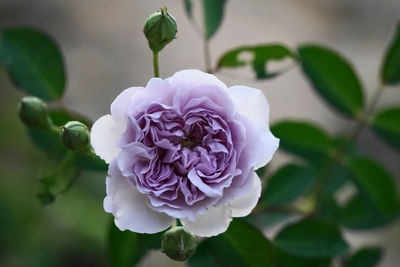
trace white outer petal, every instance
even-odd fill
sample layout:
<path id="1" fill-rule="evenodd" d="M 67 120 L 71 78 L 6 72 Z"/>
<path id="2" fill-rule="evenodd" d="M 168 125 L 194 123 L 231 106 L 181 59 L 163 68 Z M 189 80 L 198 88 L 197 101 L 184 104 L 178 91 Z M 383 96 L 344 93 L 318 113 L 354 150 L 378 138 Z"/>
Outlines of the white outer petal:
<path id="1" fill-rule="evenodd" d="M 253 180 L 253 184 L 250 190 L 244 195 L 240 197 L 238 197 L 234 199 L 230 202 L 230 206 L 232 209 L 232 216 L 235 217 L 243 217 L 249 215 L 251 212 L 255 207 L 261 195 L 261 181 L 257 174 L 254 171 Z"/>
<path id="2" fill-rule="evenodd" d="M 268 128 L 269 122 L 269 111 L 270 107 L 268 102 L 265 96 L 261 90 L 245 86 L 233 86 L 228 88 L 228 92 L 232 99 L 239 113 L 250 119 L 256 126 L 264 129 Z"/>
<path id="3" fill-rule="evenodd" d="M 279 146 L 279 139 L 274 136 L 271 132 L 269 128 L 265 129 L 258 128 L 257 130 L 259 133 L 260 140 L 259 141 L 259 153 L 258 160 L 255 166 L 255 170 L 267 164 L 271 159 L 274 154 L 277 150 Z"/>
<path id="4" fill-rule="evenodd" d="M 119 171 L 110 171 L 110 173 L 106 180 L 107 191 L 107 195 L 104 200 L 104 207 L 105 211 L 113 214 L 115 223 L 116 225 L 121 231 L 128 230 L 139 233 L 156 233 L 164 230 L 169 227 L 174 219 L 163 213 L 152 210 L 148 205 L 148 197 L 145 195 L 139 192 L 127 182 L 126 178 L 122 176 Z M 110 166 L 111 168 L 115 168 L 114 166 Z"/>
<path id="5" fill-rule="evenodd" d="M 99 118 L 92 126 L 90 140 L 91 138 L 91 144 L 96 154 L 102 158 L 106 163 L 110 163 L 118 154 L 120 151 L 118 144 L 121 137 L 126 128 L 125 123 L 117 122 L 111 115 L 107 114 Z"/>
<path id="6" fill-rule="evenodd" d="M 232 220 L 232 210 L 228 205 L 224 205 L 219 207 L 212 207 L 205 213 L 196 217 L 194 221 L 189 220 L 181 218 L 180 220 L 182 224 L 189 232 L 198 236 L 204 237 L 208 237 L 215 236 L 226 231 L 229 225 Z"/>

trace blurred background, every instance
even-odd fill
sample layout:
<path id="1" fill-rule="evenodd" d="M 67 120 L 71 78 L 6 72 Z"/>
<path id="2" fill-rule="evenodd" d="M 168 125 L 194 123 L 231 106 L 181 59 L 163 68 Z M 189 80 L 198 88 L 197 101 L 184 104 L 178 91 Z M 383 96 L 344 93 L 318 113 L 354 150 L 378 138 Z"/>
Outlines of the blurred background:
<path id="1" fill-rule="evenodd" d="M 165 4 L 178 21 L 178 39 L 164 49 L 160 56 L 161 77 L 168 77 L 178 70 L 192 68 L 205 69 L 201 36 L 196 34 L 185 13 L 182 1 L 95 0 L 67 1 L 41 0 L 0 0 L 0 29 L 18 25 L 31 26 L 46 32 L 55 38 L 63 50 L 68 76 L 68 82 L 64 102 L 70 108 L 95 119 L 108 112 L 110 103 L 123 89 L 133 86 L 144 86 L 152 74 L 151 52 L 142 31 L 144 19 Z M 102 203 L 105 192 L 105 173 L 87 172 L 78 180 L 77 185 L 51 205 L 42 208 L 36 198 L 38 180 L 48 165 L 46 157 L 32 145 L 25 133 L 24 128 L 17 118 L 16 106 L 22 95 L 11 83 L 4 71 L 0 68 L 0 129 L 0 266 L 106 266 L 105 251 L 107 226 L 112 219 L 103 211 Z M 211 40 L 211 54 L 214 64 L 221 54 L 227 50 L 241 45 L 280 42 L 290 47 L 309 42 L 323 44 L 341 52 L 353 63 L 369 96 L 377 85 L 377 77 L 383 52 L 394 25 L 400 20 L 400 0 L 304 0 L 300 1 L 282 0 L 229 0 L 226 6 L 224 21 L 217 34 Z M 250 69 L 222 71 L 216 75 L 228 85 L 244 84 L 262 89 L 271 104 L 271 122 L 284 118 L 302 118 L 318 123 L 332 134 L 349 132 L 352 128 L 348 121 L 341 118 L 319 100 L 298 68 L 294 68 L 286 74 L 270 80 L 256 82 Z M 400 260 L 400 223 L 385 228 L 366 232 L 346 232 L 346 236 L 355 248 L 360 244 L 377 244 L 385 247 L 385 255 L 379 266 L 383 267 L 396 266 Z M 364 152 L 380 161 L 389 168 L 400 183 L 400 155 L 373 136 L 368 130 L 364 130 L 358 141 Z M 163 266 L 175 264 L 157 252 L 142 262 L 141 266 Z M 400 89 L 389 89 L 383 96 L 379 105 L 400 104 Z M 288 156 L 279 152 L 271 164 L 274 168 L 289 160 Z M 201 7 L 195 3 L 196 18 L 200 20 Z"/>

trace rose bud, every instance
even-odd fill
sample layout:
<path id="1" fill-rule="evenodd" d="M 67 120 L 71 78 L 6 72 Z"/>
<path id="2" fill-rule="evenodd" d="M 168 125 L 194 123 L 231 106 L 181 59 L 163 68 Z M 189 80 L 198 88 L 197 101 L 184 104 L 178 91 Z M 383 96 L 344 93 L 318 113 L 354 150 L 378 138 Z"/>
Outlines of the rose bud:
<path id="1" fill-rule="evenodd" d="M 146 20 L 144 26 L 143 31 L 148 41 L 150 47 L 152 51 L 156 53 L 160 51 L 169 43 L 174 40 L 177 32 L 177 25 L 174 18 L 167 12 L 167 8 L 163 7 L 161 10 L 154 13 Z"/>
<path id="2" fill-rule="evenodd" d="M 88 129 L 87 126 L 80 122 L 76 121 L 70 121 L 61 128 L 61 139 L 65 146 L 69 149 L 74 151 L 83 152 L 87 152 L 90 148 L 89 144 L 90 142 L 90 134 Z"/>
<path id="3" fill-rule="evenodd" d="M 50 119 L 48 115 L 47 106 L 45 102 L 40 99 L 36 97 L 30 96 L 22 98 L 18 106 L 18 113 L 20 118 L 27 126 L 46 130 L 50 128 L 52 124 Z"/>
<path id="4" fill-rule="evenodd" d="M 164 233 L 162 237 L 161 251 L 169 257 L 174 260 L 180 261 L 184 261 L 188 259 L 195 253 L 197 246 L 197 238 L 182 227 L 173 227 Z"/>

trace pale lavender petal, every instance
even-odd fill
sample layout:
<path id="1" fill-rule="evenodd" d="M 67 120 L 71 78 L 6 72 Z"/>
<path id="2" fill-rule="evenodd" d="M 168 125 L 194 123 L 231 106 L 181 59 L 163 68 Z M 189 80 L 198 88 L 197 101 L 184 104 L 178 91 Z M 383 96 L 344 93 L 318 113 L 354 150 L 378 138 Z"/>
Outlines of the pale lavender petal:
<path id="1" fill-rule="evenodd" d="M 200 87 L 203 85 L 215 84 L 218 87 L 226 89 L 226 85 L 215 76 L 195 69 L 191 69 L 189 70 L 185 70 L 177 72 L 171 77 L 166 80 L 171 84 L 176 87 L 185 89 L 186 88 Z"/>
<path id="2" fill-rule="evenodd" d="M 232 216 L 235 217 L 243 217 L 248 215 L 255 207 L 260 197 L 261 193 L 261 181 L 257 174 L 253 171 L 253 184 L 250 190 L 247 191 L 245 195 L 238 197 L 234 198 L 230 203 L 230 207 L 232 208 Z"/>
<path id="3" fill-rule="evenodd" d="M 111 163 L 108 176 L 106 181 L 107 195 L 104 200 L 104 209 L 114 215 L 114 220 L 116 225 L 121 231 L 128 230 L 140 233 L 156 233 L 164 230 L 170 226 L 174 219 L 163 213 L 152 210 L 148 205 L 148 197 L 145 195 L 138 192 L 136 188 L 132 187 L 122 175 L 115 166 L 115 164 Z"/>
<path id="4" fill-rule="evenodd" d="M 232 99 L 236 107 L 238 112 L 248 118 L 258 127 L 267 128 L 269 124 L 269 111 L 270 107 L 268 102 L 261 90 L 245 86 L 233 86 L 228 88 L 228 92 Z"/>
<path id="5" fill-rule="evenodd" d="M 121 122 L 125 122 L 126 118 L 126 113 L 131 110 L 135 108 L 132 103 L 133 95 L 138 92 L 144 89 L 143 87 L 133 87 L 126 89 L 118 95 L 116 99 L 112 102 L 111 107 L 111 114 L 114 118 L 116 120 Z"/>

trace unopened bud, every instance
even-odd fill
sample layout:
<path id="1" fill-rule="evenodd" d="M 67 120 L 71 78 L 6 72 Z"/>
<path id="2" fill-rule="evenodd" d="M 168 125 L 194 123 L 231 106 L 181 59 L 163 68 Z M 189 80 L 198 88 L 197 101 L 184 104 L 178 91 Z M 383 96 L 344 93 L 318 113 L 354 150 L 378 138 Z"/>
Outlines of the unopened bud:
<path id="1" fill-rule="evenodd" d="M 162 238 L 161 251 L 169 257 L 174 260 L 180 261 L 184 261 L 190 258 L 195 252 L 197 248 L 197 238 L 182 227 L 178 226 L 179 227 L 173 227 L 169 230 L 163 234 Z"/>
<path id="2" fill-rule="evenodd" d="M 22 98 L 18 106 L 18 113 L 20 118 L 27 126 L 46 130 L 51 127 L 51 121 L 49 117 L 46 103 L 40 99 L 36 97 L 30 96 Z"/>
<path id="3" fill-rule="evenodd" d="M 89 150 L 90 138 L 90 134 L 88 129 L 86 125 L 80 122 L 76 121 L 70 121 L 61 128 L 61 139 L 65 146 L 71 150 L 81 152 L 86 152 Z"/>
<path id="4" fill-rule="evenodd" d="M 158 11 L 152 14 L 145 22 L 144 26 L 143 31 L 148 41 L 150 47 L 153 52 L 158 52 L 162 50 L 167 44 L 174 40 L 177 32 L 177 25 L 174 18 L 167 12 L 167 8 L 163 7 Z"/>

